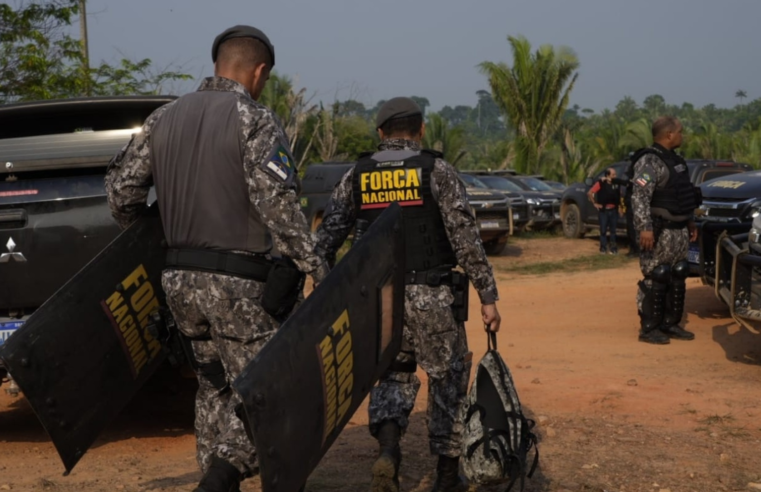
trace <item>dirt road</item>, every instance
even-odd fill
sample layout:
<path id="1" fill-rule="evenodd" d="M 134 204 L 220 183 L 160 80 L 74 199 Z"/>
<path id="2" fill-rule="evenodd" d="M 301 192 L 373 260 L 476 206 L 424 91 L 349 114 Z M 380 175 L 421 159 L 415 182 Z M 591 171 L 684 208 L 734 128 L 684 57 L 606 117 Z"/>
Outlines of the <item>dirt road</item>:
<path id="1" fill-rule="evenodd" d="M 697 335 L 696 341 L 654 346 L 636 342 L 638 320 L 633 299 L 639 274 L 637 263 L 620 258 L 621 265 L 613 269 L 523 277 L 501 270 L 517 263 L 547 262 L 594 254 L 598 247 L 593 240 L 542 239 L 516 241 L 494 263 L 500 282 L 500 308 L 504 321 L 498 347 L 512 370 L 523 403 L 539 422 L 541 465 L 527 491 L 690 491 L 755 490 L 748 485 L 761 480 L 761 335 L 737 326 L 710 290 L 694 279 L 688 280 L 687 327 Z M 191 491 L 198 479 L 192 430 L 192 381 L 155 380 L 116 421 L 67 478 L 61 476 L 63 466 L 24 400 L 0 395 L 0 490 L 101 491 Z M 366 428 L 367 416 L 363 405 L 309 481 L 308 490 L 350 492 L 367 490 L 369 471 L 377 449 Z M 410 430 L 404 438 L 403 491 L 430 491 L 434 461 L 427 452 L 424 384 L 416 406 Z M 470 345 L 477 360 L 486 349 L 486 340 L 477 319 L 476 295 L 471 295 Z M 260 491 L 256 479 L 245 482 L 242 491 Z"/>

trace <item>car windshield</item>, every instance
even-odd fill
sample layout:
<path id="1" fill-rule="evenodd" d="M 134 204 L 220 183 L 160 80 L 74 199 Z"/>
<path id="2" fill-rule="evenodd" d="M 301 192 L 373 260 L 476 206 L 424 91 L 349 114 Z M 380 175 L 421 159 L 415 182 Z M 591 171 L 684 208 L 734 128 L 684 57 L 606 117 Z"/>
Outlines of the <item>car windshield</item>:
<path id="1" fill-rule="evenodd" d="M 525 178 L 520 178 L 523 182 L 527 184 L 532 191 L 553 191 L 553 188 L 548 185 L 541 180 L 531 177 L 523 177 Z"/>
<path id="2" fill-rule="evenodd" d="M 477 178 L 471 175 L 465 174 L 460 174 L 461 179 L 465 182 L 466 186 L 478 188 L 482 188 L 486 189 L 490 188 L 482 182 Z"/>
<path id="3" fill-rule="evenodd" d="M 518 192 L 523 191 L 522 188 L 517 185 L 509 180 L 501 177 L 495 176 L 484 176 L 479 179 L 490 188 L 505 191 Z"/>

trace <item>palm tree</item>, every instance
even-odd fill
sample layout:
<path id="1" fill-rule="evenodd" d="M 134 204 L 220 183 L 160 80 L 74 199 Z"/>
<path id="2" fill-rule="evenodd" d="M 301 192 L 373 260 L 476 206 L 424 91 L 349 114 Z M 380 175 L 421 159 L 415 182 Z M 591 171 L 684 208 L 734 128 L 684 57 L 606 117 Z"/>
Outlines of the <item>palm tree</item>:
<path id="1" fill-rule="evenodd" d="M 437 113 L 430 113 L 427 118 L 425 135 L 423 141 L 423 147 L 435 150 L 444 153 L 444 159 L 454 166 L 456 166 L 458 162 L 467 153 L 464 149 L 465 145 L 465 139 L 463 127 L 457 126 L 449 128 L 447 120 Z"/>
<path id="2" fill-rule="evenodd" d="M 652 136 L 651 125 L 646 118 L 641 118 L 626 125 L 625 132 L 619 140 L 619 149 L 623 150 L 626 153 L 640 149 L 652 145 Z"/>
<path id="3" fill-rule="evenodd" d="M 487 76 L 495 102 L 516 131 L 516 168 L 523 172 L 535 172 L 538 168 L 542 153 L 556 132 L 569 102 L 570 93 L 578 76 L 577 69 L 579 65 L 576 55 L 568 48 L 562 47 L 557 50 L 548 45 L 541 46 L 532 55 L 530 42 L 523 37 L 507 36 L 512 50 L 512 68 L 503 62 L 496 63 L 487 61 L 479 65 L 481 72 Z"/>
<path id="4" fill-rule="evenodd" d="M 744 98 L 748 97 L 747 96 L 747 93 L 743 90 L 738 90 L 735 95 L 736 98 L 740 99 L 740 103 L 742 106 Z"/>

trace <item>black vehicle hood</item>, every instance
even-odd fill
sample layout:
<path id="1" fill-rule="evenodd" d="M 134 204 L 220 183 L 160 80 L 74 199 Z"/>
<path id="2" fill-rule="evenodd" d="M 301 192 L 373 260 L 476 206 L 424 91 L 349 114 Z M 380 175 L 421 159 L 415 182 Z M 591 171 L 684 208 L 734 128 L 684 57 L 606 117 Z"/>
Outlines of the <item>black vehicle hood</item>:
<path id="1" fill-rule="evenodd" d="M 506 195 L 504 193 L 481 188 L 466 187 L 466 195 L 469 200 L 487 200 L 502 201 L 506 199 Z"/>
<path id="2" fill-rule="evenodd" d="M 744 200 L 756 197 L 761 198 L 761 171 L 754 171 L 750 172 L 740 173 L 717 178 L 704 182 L 700 186 L 704 199 L 708 200 L 715 199 L 729 199 Z"/>
<path id="3" fill-rule="evenodd" d="M 515 192 L 521 194 L 525 199 L 531 198 L 543 200 L 559 200 L 560 195 L 556 193 L 548 191 L 533 191 L 525 190 L 527 191 Z"/>

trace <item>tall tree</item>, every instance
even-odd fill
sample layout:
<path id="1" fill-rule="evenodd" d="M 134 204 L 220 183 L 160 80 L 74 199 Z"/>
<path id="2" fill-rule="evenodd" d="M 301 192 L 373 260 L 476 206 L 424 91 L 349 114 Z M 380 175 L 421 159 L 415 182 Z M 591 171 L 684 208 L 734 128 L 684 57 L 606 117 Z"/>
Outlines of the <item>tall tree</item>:
<path id="1" fill-rule="evenodd" d="M 427 118 L 426 127 L 423 143 L 424 147 L 436 150 L 444 154 L 444 159 L 454 166 L 466 155 L 464 132 L 462 127 L 457 126 L 450 128 L 448 123 L 439 113 L 430 113 Z"/>
<path id="2" fill-rule="evenodd" d="M 73 38 L 69 35 L 71 25 L 79 11 L 80 0 L 45 0 L 34 1 L 16 0 L 13 6 L 8 3 L 0 3 L 0 103 L 30 100 L 73 97 L 87 95 L 111 95 L 154 94 L 163 92 L 168 82 L 192 79 L 189 75 L 174 71 L 155 69 L 150 59 L 137 61 L 122 60 L 115 67 L 103 62 L 92 69 L 88 64 L 80 40 Z"/>
<path id="3" fill-rule="evenodd" d="M 740 104 L 742 104 L 744 99 L 747 98 L 747 93 L 743 90 L 738 90 L 735 95 L 736 98 L 740 99 Z"/>
<path id="4" fill-rule="evenodd" d="M 479 65 L 482 72 L 487 76 L 495 102 L 516 131 L 516 169 L 523 172 L 536 172 L 543 152 L 558 128 L 569 101 L 569 97 L 578 76 L 577 70 L 579 63 L 575 54 L 568 47 L 561 47 L 556 50 L 550 45 L 541 46 L 532 54 L 530 42 L 523 37 L 508 36 L 508 41 L 512 50 L 512 67 L 505 64 L 486 61 Z"/>

